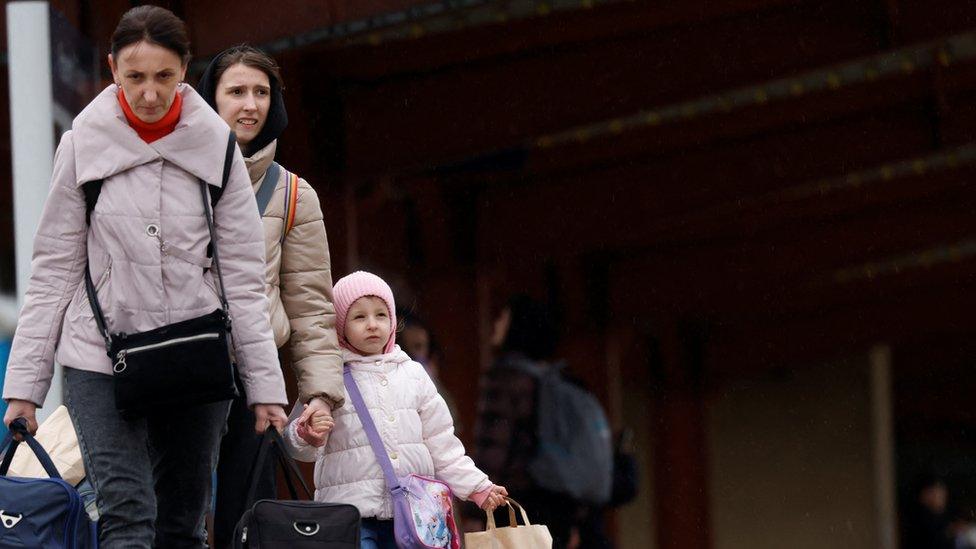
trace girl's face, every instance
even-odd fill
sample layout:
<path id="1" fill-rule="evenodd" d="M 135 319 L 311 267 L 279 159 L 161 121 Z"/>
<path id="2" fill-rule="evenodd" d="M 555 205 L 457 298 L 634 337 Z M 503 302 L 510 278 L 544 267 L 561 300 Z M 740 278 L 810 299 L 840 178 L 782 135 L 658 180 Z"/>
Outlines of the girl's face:
<path id="1" fill-rule="evenodd" d="M 390 338 L 392 331 L 390 315 L 387 306 L 381 298 L 374 296 L 365 296 L 356 300 L 349 309 L 346 316 L 345 329 L 345 337 L 348 343 L 356 350 L 366 355 L 381 354 Z"/>
<path id="2" fill-rule="evenodd" d="M 265 124 L 270 107 L 271 97 L 271 89 L 268 75 L 264 71 L 239 63 L 225 69 L 216 87 L 215 99 L 218 113 L 236 134 L 238 143 L 243 146 L 248 144 L 258 135 Z"/>
<path id="3" fill-rule="evenodd" d="M 162 119 L 169 110 L 175 98 L 178 84 L 185 78 L 186 66 L 175 52 L 164 47 L 144 41 L 140 41 L 120 49 L 117 57 L 109 54 L 108 61 L 116 84 L 121 86 L 126 101 L 137 118 L 146 123 L 153 123 Z"/>

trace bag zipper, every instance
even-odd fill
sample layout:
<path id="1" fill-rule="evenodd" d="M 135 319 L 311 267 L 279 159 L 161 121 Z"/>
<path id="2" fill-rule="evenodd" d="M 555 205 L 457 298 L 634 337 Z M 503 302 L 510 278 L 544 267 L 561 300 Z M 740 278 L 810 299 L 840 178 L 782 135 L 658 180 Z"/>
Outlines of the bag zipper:
<path id="1" fill-rule="evenodd" d="M 167 341 L 139 346 L 127 349 L 123 349 L 118 352 L 116 356 L 116 361 L 113 366 L 114 373 L 120 373 L 126 369 L 126 355 L 170 346 L 188 342 L 203 340 L 218 339 L 221 335 L 217 332 L 208 333 L 171 339 Z"/>

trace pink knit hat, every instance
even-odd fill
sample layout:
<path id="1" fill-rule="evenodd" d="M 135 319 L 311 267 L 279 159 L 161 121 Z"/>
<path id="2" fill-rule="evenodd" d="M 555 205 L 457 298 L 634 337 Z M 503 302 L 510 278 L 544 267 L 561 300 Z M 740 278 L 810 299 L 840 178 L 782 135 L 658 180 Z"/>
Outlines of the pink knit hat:
<path id="1" fill-rule="evenodd" d="M 384 348 L 383 352 L 388 353 L 392 350 L 395 343 L 396 328 L 395 303 L 392 291 L 388 284 L 379 277 L 371 273 L 363 271 L 358 271 L 341 278 L 333 287 L 333 301 L 336 311 L 336 330 L 340 345 L 350 350 L 354 350 L 346 340 L 344 331 L 347 312 L 353 303 L 360 298 L 366 296 L 375 296 L 381 298 L 388 308 L 391 325 L 391 332 L 390 337 Z"/>

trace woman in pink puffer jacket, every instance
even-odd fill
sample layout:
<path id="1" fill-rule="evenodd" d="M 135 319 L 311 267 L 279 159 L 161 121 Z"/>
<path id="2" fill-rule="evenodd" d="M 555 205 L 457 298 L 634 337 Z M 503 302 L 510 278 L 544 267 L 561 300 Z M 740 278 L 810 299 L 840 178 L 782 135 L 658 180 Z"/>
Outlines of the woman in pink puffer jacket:
<path id="1" fill-rule="evenodd" d="M 220 187 L 229 132 L 226 125 L 189 85 L 182 84 L 189 56 L 185 25 L 167 9 L 144 5 L 126 12 L 115 31 L 109 61 L 116 83 L 103 91 L 80 113 L 58 147 L 50 190 L 36 237 L 31 276 L 8 364 L 3 395 L 9 404 L 4 423 L 23 416 L 35 430 L 35 407 L 43 404 L 52 377 L 54 359 L 65 367 L 65 401 L 74 422 L 89 479 L 97 491 L 101 547 L 205 547 L 204 515 L 210 500 L 210 478 L 229 401 L 164 411 L 145 419 L 125 420 L 115 407 L 110 363 L 82 282 L 87 260 L 110 331 L 139 332 L 202 315 L 220 306 L 206 251 L 210 238 L 198 181 Z M 243 158 L 238 150 L 234 155 L 228 181 L 214 212 L 216 237 L 233 327 L 233 351 L 249 404 L 254 408 L 259 432 L 270 423 L 284 426 L 285 388 L 269 323 L 264 281 L 264 235 Z M 87 225 L 84 183 L 103 179 L 102 191 Z"/>

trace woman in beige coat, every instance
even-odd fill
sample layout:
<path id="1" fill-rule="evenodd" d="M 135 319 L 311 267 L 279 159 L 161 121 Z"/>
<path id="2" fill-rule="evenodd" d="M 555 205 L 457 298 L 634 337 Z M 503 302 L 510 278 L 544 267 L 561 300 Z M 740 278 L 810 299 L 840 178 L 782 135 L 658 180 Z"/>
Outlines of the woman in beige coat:
<path id="1" fill-rule="evenodd" d="M 300 404 L 308 406 L 302 420 L 316 410 L 330 411 L 343 404 L 342 360 L 336 336 L 328 242 L 318 197 L 309 184 L 274 162 L 277 140 L 287 124 L 279 70 L 274 60 L 263 52 L 247 46 L 239 46 L 224 51 L 215 58 L 202 76 L 198 87 L 201 94 L 236 133 L 263 218 L 267 261 L 266 285 L 271 304 L 271 317 L 276 343 L 280 348 L 288 344 L 287 352 L 281 356 L 290 358 L 297 380 Z M 244 509 L 249 472 L 259 441 L 246 426 L 251 420 L 243 402 L 233 406 L 222 445 L 218 473 L 217 505 L 215 512 L 215 540 L 218 548 L 230 545 L 234 526 Z M 262 472 L 261 491 L 266 498 L 273 494 L 273 470 L 269 468 Z"/>
<path id="2" fill-rule="evenodd" d="M 43 404 L 56 360 L 65 367 L 65 402 L 74 422 L 88 476 L 97 492 L 101 548 L 205 547 L 204 516 L 210 500 L 211 475 L 229 402 L 162 409 L 146 418 L 124 419 L 116 407 L 111 365 L 82 281 L 88 264 L 110 333 L 138 333 L 199 316 L 220 307 L 207 247 L 211 240 L 200 183 L 224 188 L 213 210 L 215 237 L 232 323 L 233 347 L 243 388 L 256 416 L 254 427 L 263 431 L 270 421 L 283 426 L 286 395 L 268 316 L 268 303 L 260 274 L 264 264 L 263 238 L 243 158 L 236 150 L 223 185 L 228 128 L 192 88 L 182 83 L 190 54 L 185 24 L 163 7 L 141 6 L 127 11 L 113 34 L 109 62 L 115 82 L 99 94 L 73 121 L 72 129 L 63 135 L 54 162 L 53 178 L 35 239 L 31 276 L 9 360 L 3 396 L 9 403 L 4 423 L 23 416 L 35 430 L 35 408 Z M 85 183 L 102 180 L 100 195 L 87 221 Z"/>

